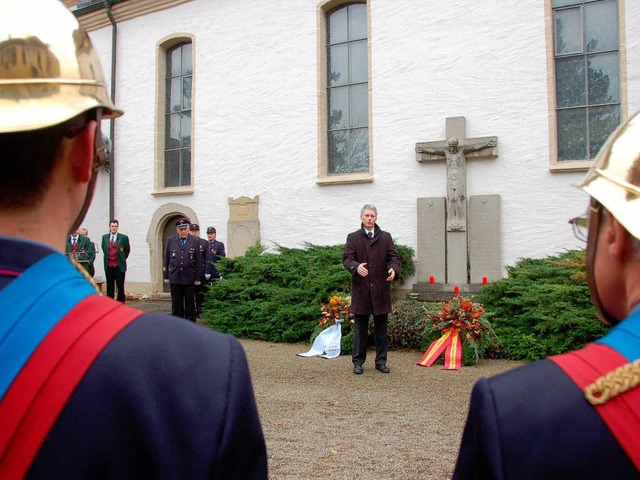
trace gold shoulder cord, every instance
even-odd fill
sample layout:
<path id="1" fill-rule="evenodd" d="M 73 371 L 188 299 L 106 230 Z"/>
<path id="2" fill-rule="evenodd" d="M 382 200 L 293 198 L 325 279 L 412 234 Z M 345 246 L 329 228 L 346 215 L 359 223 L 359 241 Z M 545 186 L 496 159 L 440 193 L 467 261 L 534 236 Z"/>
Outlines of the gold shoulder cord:
<path id="1" fill-rule="evenodd" d="M 611 399 L 636 387 L 640 384 L 640 359 L 619 367 L 599 378 L 594 382 L 585 388 L 584 393 L 587 400 L 593 405 L 602 405 Z"/>
<path id="2" fill-rule="evenodd" d="M 102 294 L 99 288 L 93 278 L 89 274 L 83 266 L 77 261 L 75 257 L 69 256 L 68 258 L 72 264 L 75 268 L 75 269 L 79 271 L 87 281 L 89 281 L 98 294 Z"/>

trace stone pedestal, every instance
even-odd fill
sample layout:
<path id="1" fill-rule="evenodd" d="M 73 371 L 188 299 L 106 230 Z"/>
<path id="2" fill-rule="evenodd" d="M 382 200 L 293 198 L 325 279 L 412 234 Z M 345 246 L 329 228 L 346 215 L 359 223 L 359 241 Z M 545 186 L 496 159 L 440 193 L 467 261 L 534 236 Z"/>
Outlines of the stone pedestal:
<path id="1" fill-rule="evenodd" d="M 450 300 L 454 295 L 454 290 L 455 286 L 459 286 L 460 294 L 467 296 L 478 295 L 481 291 L 482 284 L 462 284 L 464 285 L 452 284 L 436 283 L 432 284 L 423 282 L 420 282 L 413 285 L 412 293 L 418 294 L 417 300 L 432 302 L 445 302 Z"/>

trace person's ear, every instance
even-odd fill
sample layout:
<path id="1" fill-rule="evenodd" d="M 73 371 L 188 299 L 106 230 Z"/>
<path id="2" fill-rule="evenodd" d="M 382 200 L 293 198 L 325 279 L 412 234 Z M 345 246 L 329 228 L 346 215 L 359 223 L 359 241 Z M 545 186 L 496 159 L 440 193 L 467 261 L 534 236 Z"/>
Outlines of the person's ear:
<path id="1" fill-rule="evenodd" d="M 625 256 L 630 254 L 633 255 L 633 245 L 631 236 L 621 223 L 609 212 L 606 212 L 606 224 L 603 226 L 605 235 L 604 239 L 611 254 L 620 259 L 624 259 Z"/>
<path id="2" fill-rule="evenodd" d="M 97 131 L 97 122 L 91 119 L 87 124 L 79 133 L 69 140 L 71 145 L 70 159 L 73 175 L 76 180 L 83 183 L 89 182 L 93 173 L 93 165 L 95 154 L 95 142 Z"/>

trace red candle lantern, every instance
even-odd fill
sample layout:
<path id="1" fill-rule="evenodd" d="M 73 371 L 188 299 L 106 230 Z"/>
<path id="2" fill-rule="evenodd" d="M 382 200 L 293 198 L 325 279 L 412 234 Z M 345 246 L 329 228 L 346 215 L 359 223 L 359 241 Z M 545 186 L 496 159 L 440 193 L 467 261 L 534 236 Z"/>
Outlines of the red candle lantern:
<path id="1" fill-rule="evenodd" d="M 488 279 L 485 275 L 482 279 L 482 285 L 487 285 L 488 283 Z"/>
<path id="2" fill-rule="evenodd" d="M 457 295 L 459 294 L 460 290 L 459 286 L 457 284 L 454 288 L 454 294 Z"/>
<path id="3" fill-rule="evenodd" d="M 434 276 L 430 276 L 429 281 L 430 284 L 434 284 L 435 282 L 435 278 Z"/>

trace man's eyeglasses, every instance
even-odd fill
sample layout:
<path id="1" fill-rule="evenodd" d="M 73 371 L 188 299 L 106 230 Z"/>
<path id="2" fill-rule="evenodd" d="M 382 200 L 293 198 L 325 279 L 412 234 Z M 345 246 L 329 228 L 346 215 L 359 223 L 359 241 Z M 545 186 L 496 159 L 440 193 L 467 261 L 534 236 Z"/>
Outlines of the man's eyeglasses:
<path id="1" fill-rule="evenodd" d="M 569 220 L 569 223 L 572 225 L 574 234 L 579 241 L 587 242 L 588 234 L 588 229 L 589 221 L 587 216 L 583 215 L 583 216 L 576 217 Z"/>

